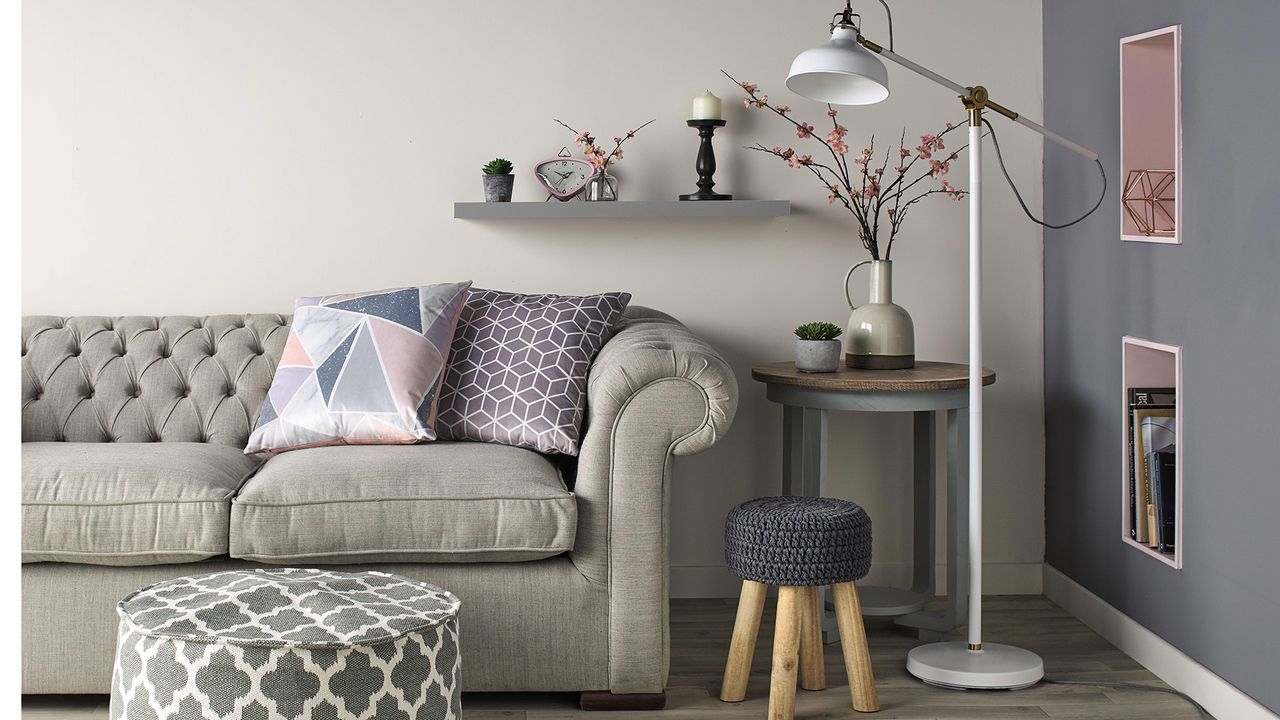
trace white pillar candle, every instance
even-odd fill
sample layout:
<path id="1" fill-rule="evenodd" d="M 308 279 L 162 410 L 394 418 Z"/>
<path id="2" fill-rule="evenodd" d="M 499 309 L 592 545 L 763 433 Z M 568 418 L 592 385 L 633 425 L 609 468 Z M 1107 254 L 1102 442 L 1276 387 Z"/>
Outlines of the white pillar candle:
<path id="1" fill-rule="evenodd" d="M 707 90 L 703 94 L 698 96 L 693 99 L 691 119 L 698 120 L 717 120 L 722 119 L 721 109 L 722 105 L 721 99 Z"/>

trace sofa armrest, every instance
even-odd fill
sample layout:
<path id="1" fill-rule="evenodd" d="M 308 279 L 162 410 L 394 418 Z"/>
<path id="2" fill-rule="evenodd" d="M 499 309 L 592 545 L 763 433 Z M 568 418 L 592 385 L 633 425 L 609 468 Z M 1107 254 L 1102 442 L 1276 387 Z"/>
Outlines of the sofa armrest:
<path id="1" fill-rule="evenodd" d="M 669 650 L 668 619 L 668 531 L 671 455 L 689 455 L 708 448 L 727 432 L 738 405 L 738 382 L 721 354 L 675 319 L 648 309 L 632 308 L 595 361 L 589 373 L 587 418 L 574 490 L 578 498 L 578 531 L 571 559 L 585 577 L 607 589 L 609 600 L 610 691 L 617 693 L 661 693 L 666 681 Z"/>
<path id="2" fill-rule="evenodd" d="M 679 409 L 687 411 L 667 418 L 668 429 L 683 431 L 672 438 L 671 451 L 678 455 L 692 455 L 710 447 L 728 430 L 737 408 L 738 390 L 736 379 L 724 358 L 704 340 L 672 317 L 646 308 L 637 308 L 623 319 L 611 340 L 600 351 L 591 369 L 588 382 L 588 411 L 587 426 L 590 432 L 613 426 L 632 401 L 651 384 L 671 381 L 685 384 L 702 402 Z"/>

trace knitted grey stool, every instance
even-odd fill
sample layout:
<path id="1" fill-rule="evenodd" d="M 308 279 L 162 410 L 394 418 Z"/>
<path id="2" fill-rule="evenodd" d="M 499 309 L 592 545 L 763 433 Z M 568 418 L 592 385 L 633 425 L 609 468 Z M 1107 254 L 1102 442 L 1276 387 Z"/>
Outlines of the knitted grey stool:
<path id="1" fill-rule="evenodd" d="M 798 673 L 801 688 L 820 691 L 826 684 L 820 624 L 819 586 L 831 585 L 854 710 L 875 713 L 879 706 L 855 581 L 867 575 L 871 561 L 871 520 L 860 506 L 848 501 L 829 498 L 795 497 L 767 497 L 746 502 L 730 511 L 726 520 L 725 543 L 727 569 L 744 580 L 720 697 L 725 703 L 743 701 L 768 586 L 778 586 L 777 618 L 774 642 L 768 717 L 772 720 L 790 720 L 793 716 Z"/>

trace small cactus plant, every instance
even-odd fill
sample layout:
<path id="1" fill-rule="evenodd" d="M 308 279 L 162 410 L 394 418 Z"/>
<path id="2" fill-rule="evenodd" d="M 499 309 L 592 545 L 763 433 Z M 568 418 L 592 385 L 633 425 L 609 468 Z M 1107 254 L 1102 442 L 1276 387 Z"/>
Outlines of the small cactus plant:
<path id="1" fill-rule="evenodd" d="M 836 325 L 829 322 L 810 322 L 801 325 L 795 328 L 794 333 L 800 340 L 819 341 L 827 341 L 836 339 L 844 332 Z"/>
<path id="2" fill-rule="evenodd" d="M 482 170 L 485 175 L 510 175 L 513 169 L 513 164 L 508 160 L 501 158 L 496 158 L 483 166 Z"/>

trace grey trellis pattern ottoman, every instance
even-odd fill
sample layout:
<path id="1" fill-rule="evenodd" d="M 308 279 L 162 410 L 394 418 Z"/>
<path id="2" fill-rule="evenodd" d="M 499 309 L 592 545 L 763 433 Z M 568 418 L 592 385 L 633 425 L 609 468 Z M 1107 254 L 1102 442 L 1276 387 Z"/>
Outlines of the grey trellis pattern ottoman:
<path id="1" fill-rule="evenodd" d="M 293 569 L 264 569 L 193 576 L 156 584 L 130 595 L 119 603 L 120 628 L 110 707 L 111 720 L 313 720 L 458 720 L 461 716 L 457 612 L 461 603 L 453 594 L 432 585 L 381 572 L 350 573 Z"/>

